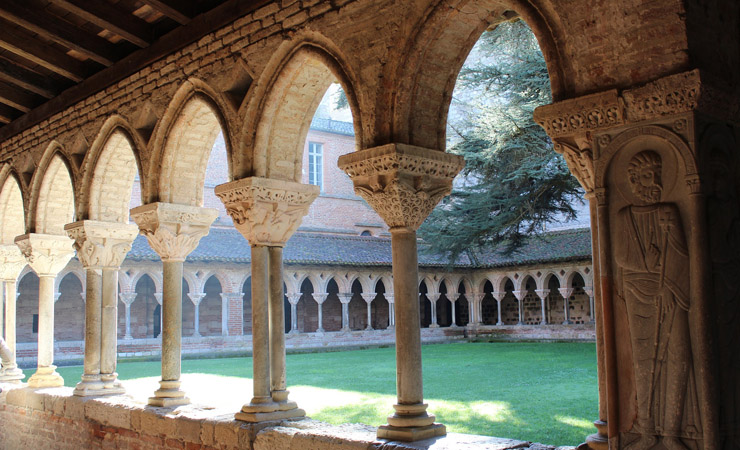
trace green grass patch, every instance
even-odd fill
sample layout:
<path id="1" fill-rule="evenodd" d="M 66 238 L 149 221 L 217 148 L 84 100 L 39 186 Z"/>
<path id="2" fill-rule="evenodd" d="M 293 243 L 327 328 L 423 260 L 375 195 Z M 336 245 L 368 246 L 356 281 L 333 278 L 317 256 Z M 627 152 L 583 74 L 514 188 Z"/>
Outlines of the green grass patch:
<path id="1" fill-rule="evenodd" d="M 598 404 L 595 345 L 591 343 L 536 343 L 494 342 L 490 343 L 456 343 L 423 346 L 424 388 L 425 398 L 438 421 L 447 425 L 448 431 L 504 437 L 541 442 L 553 445 L 576 445 L 595 429 L 591 423 L 596 417 Z M 335 424 L 350 422 L 364 423 L 377 426 L 385 423 L 395 399 L 395 352 L 393 348 L 377 348 L 363 350 L 287 355 L 288 387 L 295 392 L 308 391 L 313 393 L 311 404 L 301 404 L 312 418 Z M 249 378 L 251 374 L 251 358 L 232 358 L 183 360 L 183 373 L 202 373 L 232 377 Z M 160 376 L 160 362 L 124 362 L 118 365 L 119 377 L 124 380 Z M 82 367 L 76 366 L 59 368 L 67 386 L 74 386 L 80 378 Z"/>

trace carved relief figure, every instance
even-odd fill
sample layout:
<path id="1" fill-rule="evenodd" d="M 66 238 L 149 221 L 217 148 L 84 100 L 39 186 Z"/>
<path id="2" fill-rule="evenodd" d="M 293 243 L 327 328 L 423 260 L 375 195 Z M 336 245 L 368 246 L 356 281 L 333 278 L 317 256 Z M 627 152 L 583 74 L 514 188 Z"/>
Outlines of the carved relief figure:
<path id="1" fill-rule="evenodd" d="M 710 175 L 710 190 L 707 201 L 708 218 L 714 292 L 717 306 L 717 328 L 719 340 L 720 376 L 720 429 L 723 449 L 740 448 L 740 383 L 737 378 L 740 374 L 740 355 L 737 350 L 740 345 L 740 329 L 736 325 L 740 315 L 740 212 L 730 163 L 721 151 L 714 149 L 711 154 L 709 167 Z"/>
<path id="2" fill-rule="evenodd" d="M 662 160 L 658 153 L 649 150 L 638 153 L 630 161 L 627 168 L 632 203 L 618 212 L 618 229 L 624 233 L 623 240 L 614 248 L 618 269 L 618 295 L 624 300 L 628 316 L 636 389 L 637 415 L 632 431 L 640 434 L 640 438 L 625 447 L 631 450 L 644 450 L 654 448 L 681 450 L 687 449 L 681 438 L 696 434 L 685 430 L 698 429 L 694 423 L 698 415 L 694 414 L 695 394 L 688 323 L 689 297 L 689 257 L 679 210 L 675 204 L 661 202 L 663 192 L 661 176 Z"/>

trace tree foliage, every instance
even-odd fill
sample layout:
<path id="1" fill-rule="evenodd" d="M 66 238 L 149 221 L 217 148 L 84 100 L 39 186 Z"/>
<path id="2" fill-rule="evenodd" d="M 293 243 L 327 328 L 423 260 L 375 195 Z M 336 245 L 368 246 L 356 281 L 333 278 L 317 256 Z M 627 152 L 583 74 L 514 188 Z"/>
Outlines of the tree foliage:
<path id="1" fill-rule="evenodd" d="M 523 21 L 502 23 L 481 37 L 459 74 L 448 119 L 448 151 L 465 156 L 466 167 L 456 183 L 452 193 L 433 212 L 419 230 L 421 236 L 429 245 L 431 251 L 447 254 L 452 261 L 465 251 L 506 241 L 510 251 L 518 247 L 525 236 L 535 234 L 556 217 L 574 218 L 575 214 L 572 204 L 580 192 L 577 182 L 570 174 L 563 158 L 553 151 L 551 142 L 541 127 L 534 123 L 532 116 L 535 107 L 552 102 L 546 65 L 534 35 Z"/>

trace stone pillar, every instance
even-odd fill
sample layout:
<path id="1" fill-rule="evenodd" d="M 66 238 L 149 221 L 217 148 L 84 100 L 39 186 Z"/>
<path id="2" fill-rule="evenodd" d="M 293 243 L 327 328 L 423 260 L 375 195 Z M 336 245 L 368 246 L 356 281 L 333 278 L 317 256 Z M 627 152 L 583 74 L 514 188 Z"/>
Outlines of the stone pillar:
<path id="1" fill-rule="evenodd" d="M 512 292 L 516 298 L 518 302 L 518 321 L 517 325 L 520 326 L 524 324 L 523 315 L 524 315 L 523 306 L 523 301 L 528 292 L 525 288 L 524 290 L 516 290 Z"/>
<path id="2" fill-rule="evenodd" d="M 291 306 L 291 312 L 290 310 L 291 318 L 291 329 L 289 334 L 296 334 L 299 332 L 297 326 L 297 305 L 302 295 L 301 293 L 293 293 L 288 295 L 288 300 Z"/>
<path id="3" fill-rule="evenodd" d="M 0 245 L 0 280 L 4 286 L 5 308 L 5 341 L 8 348 L 8 352 L 2 363 L 2 367 L 0 370 L 0 382 L 10 382 L 17 383 L 25 377 L 22 370 L 18 368 L 16 360 L 16 285 L 18 276 L 26 265 L 26 261 L 19 248 L 15 245 Z"/>
<path id="4" fill-rule="evenodd" d="M 160 307 L 160 331 L 156 338 L 161 338 L 163 329 L 163 316 L 162 312 L 163 300 L 163 294 L 161 293 L 155 293 L 153 294 L 155 298 L 155 299 Z"/>
<path id="5" fill-rule="evenodd" d="M 328 293 L 314 293 L 312 295 L 318 306 L 318 321 L 316 333 L 324 333 L 325 331 L 323 327 L 323 304 L 328 297 Z"/>
<path id="6" fill-rule="evenodd" d="M 585 293 L 588 297 L 589 301 L 589 310 L 590 322 L 593 323 L 595 322 L 594 301 L 594 290 L 593 286 L 584 286 L 584 289 L 583 287 Z"/>
<path id="7" fill-rule="evenodd" d="M 550 290 L 548 289 L 538 289 L 534 291 L 539 298 L 540 298 L 541 302 L 541 325 L 547 325 L 546 312 L 546 301 L 548 294 L 549 296 Z"/>
<path id="8" fill-rule="evenodd" d="M 229 294 L 220 293 L 221 301 L 221 336 L 229 336 L 229 326 L 228 322 L 229 308 Z"/>
<path id="9" fill-rule="evenodd" d="M 738 224 L 738 95 L 736 89 L 696 69 L 667 76 L 637 87 L 595 93 L 539 108 L 535 115 L 591 199 L 595 239 L 595 309 L 600 396 L 598 433 L 587 438 L 585 449 L 734 449 L 740 441 L 740 357 L 736 343 L 740 341 L 737 288 L 740 284 L 740 231 Z"/>
<path id="10" fill-rule="evenodd" d="M 194 337 L 201 337 L 199 330 L 199 306 L 202 300 L 206 295 L 205 293 L 188 293 L 188 296 L 194 306 L 194 331 L 192 335 Z M 223 295 L 222 293 L 222 302 L 224 302 Z"/>
<path id="11" fill-rule="evenodd" d="M 340 293 L 339 297 L 342 307 L 342 331 L 346 332 L 350 332 L 349 321 L 349 304 L 352 298 L 353 294 L 351 293 Z"/>
<path id="12" fill-rule="evenodd" d="M 479 295 L 477 292 L 471 292 L 465 295 L 468 299 L 468 312 L 469 318 L 467 327 L 471 328 L 477 325 L 476 320 L 477 320 L 477 316 L 475 311 L 477 299 Z"/>
<path id="13" fill-rule="evenodd" d="M 565 325 L 571 324 L 569 313 L 569 300 L 573 293 L 574 289 L 566 287 L 567 288 L 558 288 L 559 293 L 563 297 L 564 301 L 564 321 L 561 323 Z"/>
<path id="14" fill-rule="evenodd" d="M 201 238 L 208 234 L 211 225 L 219 213 L 216 209 L 204 208 L 168 203 L 151 203 L 132 209 L 131 216 L 139 227 L 140 233 L 146 236 L 150 246 L 161 257 L 163 264 L 162 327 L 162 375 L 160 387 L 148 401 L 149 405 L 170 407 L 190 403 L 180 388 L 182 324 L 182 281 L 184 260 L 197 246 Z"/>
<path id="15" fill-rule="evenodd" d="M 373 293 L 362 293 L 361 295 L 367 306 L 367 323 L 366 330 L 373 330 L 372 323 L 372 319 L 371 306 L 373 301 L 377 294 Z"/>
<path id="16" fill-rule="evenodd" d="M 289 399 L 286 387 L 282 262 L 282 248 L 298 227 L 313 200 L 318 196 L 320 189 L 316 186 L 255 177 L 251 177 L 217 186 L 214 192 L 224 204 L 237 229 L 250 242 L 252 254 L 253 379 L 254 387 L 254 398 L 235 416 L 238 421 L 259 422 L 305 417 L 305 412 Z M 295 305 L 290 296 L 292 323 L 295 330 Z M 319 304 L 319 321 L 321 321 L 321 308 Z"/>
<path id="17" fill-rule="evenodd" d="M 38 347 L 38 367 L 36 373 L 29 378 L 28 385 L 33 388 L 63 386 L 63 379 L 55 370 L 53 363 L 54 341 L 54 278 L 67 264 L 74 254 L 71 240 L 65 236 L 32 233 L 16 237 L 15 241 L 31 267 L 39 277 L 39 312 Z"/>
<path id="18" fill-rule="evenodd" d="M 458 298 L 454 298 L 456 299 L 450 301 L 451 305 L 451 310 L 452 320 L 451 327 L 456 327 L 458 326 L 456 320 L 456 305 Z"/>
<path id="19" fill-rule="evenodd" d="M 130 309 L 132 304 L 135 300 L 137 295 L 136 292 L 127 292 L 119 294 L 121 300 L 124 304 L 125 308 L 125 331 L 124 340 L 133 340 L 131 333 Z"/>
<path id="20" fill-rule="evenodd" d="M 221 294 L 222 302 L 222 334 L 225 336 L 239 336 L 243 335 L 243 292 L 230 292 Z M 226 332 L 223 334 L 223 326 L 226 326 Z"/>
<path id="21" fill-rule="evenodd" d="M 427 413 L 427 405 L 423 401 L 420 326 L 418 292 L 418 268 L 416 231 L 423 221 L 441 199 L 451 191 L 453 177 L 462 169 L 464 162 L 461 157 L 437 151 L 401 144 L 391 144 L 343 155 L 339 159 L 339 167 L 347 173 L 353 182 L 356 193 L 365 199 L 384 220 L 389 227 L 392 238 L 393 286 L 398 320 L 396 324 L 397 386 L 397 403 L 394 407 L 396 413 L 388 417 L 388 424 L 378 428 L 378 437 L 383 439 L 413 441 L 446 434 L 445 425 L 434 423 L 435 417 Z"/>
<path id="22" fill-rule="evenodd" d="M 435 294 L 427 293 L 426 296 L 431 304 L 431 319 L 430 328 L 438 328 L 439 326 L 437 316 L 436 303 L 440 296 L 440 294 Z"/>
<path id="23" fill-rule="evenodd" d="M 395 306 L 394 299 L 393 295 L 385 294 L 384 295 L 389 304 L 389 328 L 394 330 L 395 326 Z"/>
<path id="24" fill-rule="evenodd" d="M 505 325 L 504 324 L 502 320 L 502 309 L 501 304 L 506 294 L 506 292 L 502 292 L 498 291 L 500 292 L 492 292 L 492 295 L 494 299 L 497 303 L 497 321 L 496 325 L 499 326 Z"/>

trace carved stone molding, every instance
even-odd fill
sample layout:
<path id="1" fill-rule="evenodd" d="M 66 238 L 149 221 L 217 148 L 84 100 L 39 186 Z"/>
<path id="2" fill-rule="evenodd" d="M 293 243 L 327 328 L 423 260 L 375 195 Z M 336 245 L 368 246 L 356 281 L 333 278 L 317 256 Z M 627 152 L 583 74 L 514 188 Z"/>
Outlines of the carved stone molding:
<path id="1" fill-rule="evenodd" d="M 513 294 L 517 299 L 520 303 L 524 299 L 528 292 L 527 290 L 515 290 L 514 289 Z"/>
<path id="2" fill-rule="evenodd" d="M 56 276 L 67 264 L 74 255 L 73 241 L 65 236 L 32 233 L 16 237 L 15 242 L 31 267 L 38 276 Z"/>
<path id="3" fill-rule="evenodd" d="M 317 186 L 279 180 L 255 177 L 250 177 L 217 186 L 214 192 L 224 204 L 228 213 L 232 218 L 238 231 L 249 241 L 250 245 L 283 246 L 298 228 L 303 218 L 307 213 L 312 202 L 319 194 L 319 187 Z"/>
<path id="4" fill-rule="evenodd" d="M 77 252 L 77 256 L 83 266 L 88 269 L 119 268 L 131 248 L 132 243 L 138 233 L 138 226 L 131 224 L 85 220 L 67 224 L 64 228 L 68 235 L 74 242 L 73 246 Z"/>
<path id="5" fill-rule="evenodd" d="M 345 171 L 353 182 L 356 193 L 366 200 L 370 205 L 384 220 L 390 228 L 404 227 L 416 230 L 442 198 L 450 193 L 453 179 L 464 166 L 464 160 L 461 156 L 402 144 L 389 144 L 341 156 L 338 162 L 339 168 Z"/>
<path id="6" fill-rule="evenodd" d="M 146 236 L 152 249 L 157 252 L 163 261 L 183 261 L 197 246 L 201 238 L 208 234 L 211 225 L 219 213 L 216 209 L 158 202 L 140 206 L 131 210 L 131 216 L 138 226 L 140 233 Z"/>
<path id="7" fill-rule="evenodd" d="M 23 269 L 26 266 L 27 262 L 18 245 L 8 244 L 6 245 L 0 245 L 0 281 L 9 282 L 15 282 Z"/>
<path id="8" fill-rule="evenodd" d="M 129 306 L 134 302 L 138 294 L 135 292 L 129 292 L 127 293 L 120 293 L 119 296 L 120 300 L 125 304 Z"/>
<path id="9" fill-rule="evenodd" d="M 588 195 L 593 193 L 595 186 L 595 171 L 593 155 L 591 149 L 587 148 L 580 149 L 561 141 L 554 141 L 554 147 L 555 151 L 563 155 L 570 171 L 574 175 Z"/>
<path id="10" fill-rule="evenodd" d="M 539 289 L 535 290 L 535 292 L 538 297 L 543 300 L 549 295 L 550 291 L 550 289 Z"/>
<path id="11" fill-rule="evenodd" d="M 573 295 L 574 289 L 575 288 L 562 287 L 561 288 L 557 288 L 560 294 L 564 299 L 568 299 L 569 298 Z"/>
<path id="12" fill-rule="evenodd" d="M 569 136 L 603 128 L 607 128 L 624 124 L 624 109 L 616 90 L 610 90 L 605 92 L 593 94 L 538 107 L 534 113 L 534 121 L 542 126 L 550 137 L 554 139 L 561 136 Z"/>

